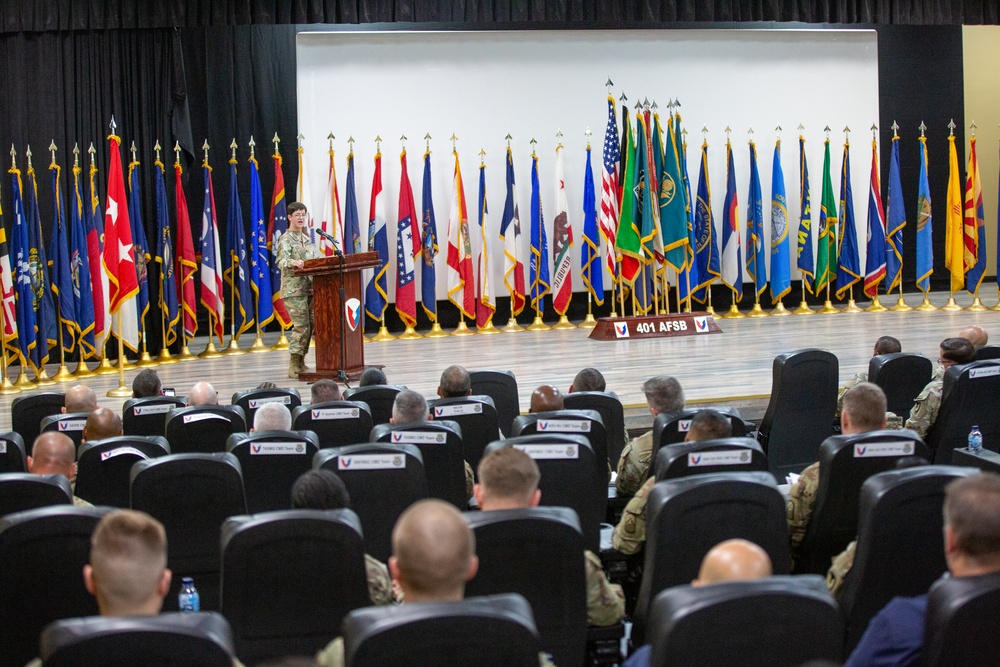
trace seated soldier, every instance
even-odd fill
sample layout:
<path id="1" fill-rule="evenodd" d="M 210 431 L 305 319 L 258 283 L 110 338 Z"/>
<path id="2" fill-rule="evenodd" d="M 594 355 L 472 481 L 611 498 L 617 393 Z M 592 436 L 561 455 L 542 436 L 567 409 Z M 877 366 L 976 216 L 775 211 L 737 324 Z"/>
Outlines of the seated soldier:
<path id="1" fill-rule="evenodd" d="M 312 404 L 342 400 L 342 393 L 340 387 L 335 381 L 328 379 L 322 379 L 313 383 L 310 388 Z"/>
<path id="2" fill-rule="evenodd" d="M 157 396 L 162 395 L 162 386 L 160 378 L 154 369 L 147 368 L 139 372 L 134 378 L 132 384 L 132 394 L 133 398 L 137 398 Z"/>
<path id="3" fill-rule="evenodd" d="M 387 385 L 388 383 L 385 373 L 381 369 L 370 367 L 364 370 L 359 379 L 358 387 L 361 387 L 377 385 Z"/>
<path id="4" fill-rule="evenodd" d="M 529 413 L 537 413 L 557 411 L 564 409 L 564 399 L 562 394 L 559 389 L 551 385 L 541 385 L 532 393 L 530 401 Z"/>
<path id="5" fill-rule="evenodd" d="M 63 433 L 55 431 L 48 431 L 40 434 L 34 441 L 31 455 L 27 456 L 26 463 L 28 473 L 44 475 L 58 474 L 67 478 L 71 484 L 71 489 L 75 484 L 77 465 L 75 461 L 75 446 L 72 440 Z M 92 507 L 91 503 L 73 495 L 72 500 L 74 505 L 80 507 Z"/>
<path id="6" fill-rule="evenodd" d="M 656 481 L 655 476 L 650 476 L 626 506 L 619 522 L 612 532 L 611 541 L 613 548 L 624 554 L 636 554 L 643 548 L 646 537 L 646 510 L 647 498 Z M 729 437 L 731 433 L 731 422 L 729 418 L 714 410 L 700 410 L 692 420 L 685 441 L 690 442 Z"/>
<path id="7" fill-rule="evenodd" d="M 265 403 L 258 408 L 254 415 L 253 425 L 250 430 L 251 432 L 276 430 L 283 431 L 287 431 L 291 430 L 292 423 L 291 414 L 285 404 L 274 402 Z"/>
<path id="8" fill-rule="evenodd" d="M 926 438 L 928 431 L 935 421 L 939 412 L 943 393 L 944 376 L 947 369 L 956 364 L 966 364 L 975 361 L 976 354 L 973 345 L 965 338 L 948 338 L 941 342 L 939 353 L 939 363 L 935 370 L 931 380 L 918 395 L 908 418 L 905 423 L 905 428 L 911 429 L 917 432 L 922 438 Z"/>
<path id="9" fill-rule="evenodd" d="M 964 328 L 958 333 L 958 337 L 963 338 L 969 341 L 977 351 L 988 344 L 988 334 L 983 327 L 976 325 L 971 325 Z"/>
<path id="10" fill-rule="evenodd" d="M 616 487 L 621 495 L 634 495 L 650 475 L 650 460 L 653 446 L 652 437 L 652 429 L 646 433 L 630 441 L 623 450 L 617 468 Z M 659 375 L 648 379 L 642 386 L 651 413 L 654 418 L 659 414 L 676 412 L 684 409 L 684 394 L 680 384 L 674 377 Z"/>
<path id="11" fill-rule="evenodd" d="M 901 344 L 896 338 L 889 336 L 882 336 L 876 341 L 873 352 L 873 356 L 877 356 L 885 354 L 897 353 L 902 351 Z M 860 383 L 868 381 L 867 367 L 866 369 L 854 375 L 839 391 L 835 419 L 839 419 L 842 410 L 844 394 L 851 388 Z"/>
<path id="12" fill-rule="evenodd" d="M 578 372 L 569 388 L 569 393 L 580 392 L 605 392 L 606 388 L 606 382 L 604 377 L 597 369 L 587 367 Z"/>
<path id="13" fill-rule="evenodd" d="M 485 457 L 479 463 L 478 470 L 480 482 L 475 485 L 475 496 L 481 511 L 512 509 L 525 509 L 539 506 L 541 492 L 538 488 L 540 473 L 538 466 L 529 455 L 512 447 L 500 448 Z M 603 626 L 616 624 L 624 615 L 624 595 L 620 585 L 608 583 L 599 558 L 589 550 L 584 550 L 587 593 L 587 624 Z"/>
<path id="14" fill-rule="evenodd" d="M 466 369 L 458 365 L 452 365 L 445 369 L 441 376 L 437 394 L 441 398 L 455 398 L 468 396 L 472 393 L 470 376 Z"/>
<path id="15" fill-rule="evenodd" d="M 88 413 L 97 409 L 97 398 L 95 392 L 88 386 L 82 384 L 78 384 L 69 388 L 66 392 L 64 400 L 64 406 L 61 411 L 63 413 Z"/>
<path id="16" fill-rule="evenodd" d="M 98 441 L 123 435 L 123 428 L 121 419 L 115 412 L 107 408 L 98 408 L 89 415 L 85 423 L 82 433 L 82 442 Z"/>
<path id="17" fill-rule="evenodd" d="M 302 474 L 293 485 L 291 493 L 292 509 L 311 509 L 322 510 L 345 509 L 351 507 L 350 496 L 341 479 L 332 471 L 321 469 L 315 469 Z M 393 589 L 386 566 L 366 553 L 364 557 L 370 599 L 374 605 L 392 604 L 393 600 Z"/>
<path id="18" fill-rule="evenodd" d="M 407 389 L 399 392 L 394 400 L 390 423 L 395 425 L 424 423 L 431 419 L 428 404 L 422 395 L 412 390 Z M 468 462 L 463 461 L 465 474 L 467 499 L 471 499 L 473 495 L 474 473 Z"/>
<path id="19" fill-rule="evenodd" d="M 218 405 L 218 393 L 213 386 L 209 382 L 201 381 L 194 384 L 187 397 L 187 406 L 213 406 Z"/>

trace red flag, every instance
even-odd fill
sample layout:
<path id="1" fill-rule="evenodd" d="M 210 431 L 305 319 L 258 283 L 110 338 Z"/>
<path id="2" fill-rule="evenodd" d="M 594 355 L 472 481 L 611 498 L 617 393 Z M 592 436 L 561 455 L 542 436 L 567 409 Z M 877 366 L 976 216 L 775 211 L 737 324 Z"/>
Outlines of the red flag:
<path id="1" fill-rule="evenodd" d="M 454 183 L 454 195 L 452 199 L 448 225 L 448 250 L 447 254 L 448 278 L 448 298 L 461 312 L 466 317 L 474 319 L 477 310 L 470 235 L 464 189 L 457 150 L 452 152 L 455 158 Z"/>
<path id="2" fill-rule="evenodd" d="M 175 272 L 183 313 L 183 330 L 185 342 L 193 337 L 197 331 L 196 299 L 194 277 L 197 267 L 193 245 L 193 238 L 190 223 L 188 208 L 181 180 L 182 168 L 179 163 L 175 163 L 175 188 L 177 215 L 177 266 Z"/>
<path id="3" fill-rule="evenodd" d="M 416 322 L 415 279 L 415 258 L 421 251 L 421 241 L 411 184 L 408 175 L 405 149 L 400 155 L 401 173 L 397 225 L 397 283 L 395 308 L 406 326 L 413 326 Z"/>
<path id="4" fill-rule="evenodd" d="M 275 179 L 267 233 L 267 244 L 272 253 L 271 273 L 272 299 L 275 315 L 283 329 L 291 327 L 292 320 L 281 298 L 281 271 L 277 263 L 276 252 L 281 235 L 287 232 L 288 224 L 281 156 L 277 151 L 273 154 L 275 174 Z"/>
<path id="5" fill-rule="evenodd" d="M 137 350 L 139 343 L 136 297 L 139 292 L 125 187 L 119 150 L 120 138 L 111 134 L 110 139 L 111 150 L 105 221 L 105 231 L 102 263 L 104 271 L 108 278 L 108 301 L 110 314 L 120 314 L 120 319 L 113 319 L 112 327 L 123 342 L 133 350 Z"/>

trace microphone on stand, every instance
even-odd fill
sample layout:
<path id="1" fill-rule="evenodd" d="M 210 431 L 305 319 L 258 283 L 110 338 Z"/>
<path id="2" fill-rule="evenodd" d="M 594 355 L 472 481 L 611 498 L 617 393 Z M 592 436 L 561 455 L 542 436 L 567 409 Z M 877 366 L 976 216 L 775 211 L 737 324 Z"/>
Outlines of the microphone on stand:
<path id="1" fill-rule="evenodd" d="M 334 254 L 339 257 L 343 258 L 344 256 L 343 252 L 339 248 L 336 237 L 321 229 L 317 228 L 316 227 L 315 232 L 323 238 L 328 241 L 333 245 Z"/>

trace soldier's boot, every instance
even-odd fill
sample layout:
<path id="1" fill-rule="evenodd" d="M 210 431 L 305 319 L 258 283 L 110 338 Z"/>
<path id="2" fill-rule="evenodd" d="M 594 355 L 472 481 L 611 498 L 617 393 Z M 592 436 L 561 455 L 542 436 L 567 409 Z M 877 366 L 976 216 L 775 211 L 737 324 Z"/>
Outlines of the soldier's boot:
<path id="1" fill-rule="evenodd" d="M 299 372 L 310 372 L 311 369 L 306 365 L 305 360 L 305 354 L 299 356 Z"/>
<path id="2" fill-rule="evenodd" d="M 288 372 L 289 378 L 296 379 L 298 378 L 298 373 L 304 368 L 304 364 L 302 354 L 290 354 L 290 362 Z"/>

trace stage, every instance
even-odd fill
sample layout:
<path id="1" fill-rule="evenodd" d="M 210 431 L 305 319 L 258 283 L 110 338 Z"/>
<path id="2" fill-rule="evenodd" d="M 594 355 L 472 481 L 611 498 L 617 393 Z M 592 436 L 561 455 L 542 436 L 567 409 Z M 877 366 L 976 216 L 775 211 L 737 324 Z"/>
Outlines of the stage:
<path id="1" fill-rule="evenodd" d="M 867 367 L 875 340 L 883 334 L 898 337 L 905 352 L 919 352 L 936 361 L 939 342 L 971 324 L 981 324 L 991 335 L 993 343 L 1000 343 L 1000 312 L 936 312 L 843 313 L 824 315 L 729 319 L 716 319 L 724 334 L 639 340 L 594 341 L 587 338 L 591 330 L 581 329 L 365 343 L 365 363 L 383 365 L 388 379 L 434 398 L 441 370 L 454 363 L 470 369 L 504 369 L 513 371 L 518 382 L 522 410 L 526 410 L 532 390 L 540 384 L 551 383 L 566 391 L 579 368 L 592 365 L 604 374 L 609 390 L 615 391 L 632 414 L 629 427 L 650 423 L 640 385 L 646 378 L 659 373 L 674 375 L 682 383 L 688 403 L 714 403 L 756 406 L 743 416 L 756 419 L 770 392 L 772 359 L 778 354 L 809 347 L 827 349 L 839 357 L 841 382 Z M 204 360 L 200 359 L 156 367 L 165 387 L 174 387 L 183 396 L 197 380 L 210 380 L 220 393 L 220 403 L 229 403 L 234 391 L 252 388 L 267 379 L 282 387 L 296 386 L 308 403 L 309 385 L 286 377 L 289 356 L 285 350 Z M 98 393 L 100 405 L 120 411 L 124 399 L 106 397 L 107 391 L 117 386 L 118 374 L 97 376 L 83 380 Z M 72 382 L 30 388 L 20 394 L 0 395 L 0 431 L 10 430 L 10 404 L 16 397 L 35 391 L 65 390 Z M 200 336 L 189 344 L 193 353 L 202 352 L 208 340 Z M 996 301 L 991 285 L 984 287 L 985 303 L 991 307 Z M 932 295 L 935 305 L 942 306 L 947 300 L 946 292 Z M 964 292 L 956 298 L 961 305 L 968 305 L 972 300 Z M 910 306 L 920 303 L 917 294 L 905 295 Z M 125 377 L 129 387 L 137 369 L 128 369 Z M 311 350 L 305 361 L 312 368 L 315 352 Z M 278 334 L 267 334 L 264 341 L 273 344 Z M 248 347 L 253 338 L 245 336 L 242 342 Z M 49 364 L 48 373 L 56 372 L 56 364 Z"/>

